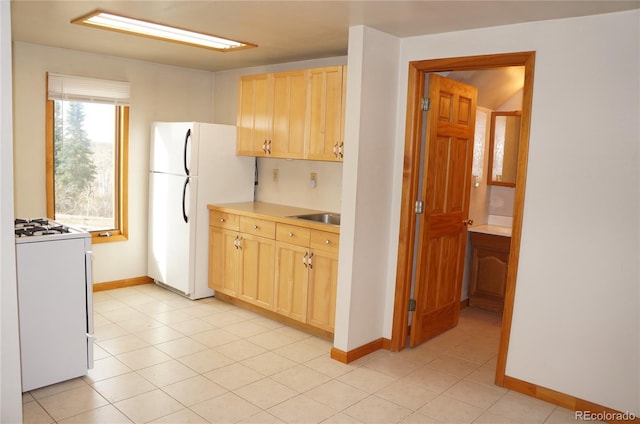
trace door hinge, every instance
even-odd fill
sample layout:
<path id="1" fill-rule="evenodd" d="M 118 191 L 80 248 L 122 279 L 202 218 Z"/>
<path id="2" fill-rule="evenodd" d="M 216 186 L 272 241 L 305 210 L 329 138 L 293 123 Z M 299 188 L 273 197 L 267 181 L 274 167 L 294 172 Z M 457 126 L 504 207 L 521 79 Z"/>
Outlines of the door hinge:
<path id="1" fill-rule="evenodd" d="M 424 202 L 420 200 L 417 200 L 415 203 L 415 213 L 418 214 L 422 214 L 424 210 Z"/>
<path id="2" fill-rule="evenodd" d="M 409 311 L 415 311 L 416 309 L 416 300 L 414 299 L 409 299 L 409 303 L 408 308 Z"/>
<path id="3" fill-rule="evenodd" d="M 423 111 L 428 111 L 430 108 L 430 98 L 426 97 L 423 97 L 421 101 L 421 106 Z"/>

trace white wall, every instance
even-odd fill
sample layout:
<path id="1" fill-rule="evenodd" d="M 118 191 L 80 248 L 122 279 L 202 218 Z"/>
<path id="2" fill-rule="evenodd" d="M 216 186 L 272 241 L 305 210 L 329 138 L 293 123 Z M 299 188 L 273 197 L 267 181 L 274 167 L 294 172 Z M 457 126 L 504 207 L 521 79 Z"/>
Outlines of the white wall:
<path id="1" fill-rule="evenodd" d="M 0 2 L 0 200 L 0 357 L 0 423 L 22 423 L 22 405 L 17 300 L 15 253 L 15 237 L 13 231 L 13 170 L 12 117 L 11 24 L 9 2 Z"/>
<path id="2" fill-rule="evenodd" d="M 259 172 L 259 183 L 256 195 L 256 201 L 275 203 L 339 213 L 341 212 L 341 192 L 343 163 L 333 162 L 313 161 L 260 158 L 258 162 Z M 317 183 L 314 188 L 309 184 L 311 172 L 317 173 Z M 277 169 L 278 176 L 277 181 L 274 181 L 273 172 Z"/>
<path id="3" fill-rule="evenodd" d="M 259 158 L 258 162 L 259 174 L 259 184 L 255 200 L 336 212 L 341 212 L 341 199 L 342 163 L 314 161 L 290 160 L 267 158 Z M 328 58 L 287 63 L 217 72 L 214 76 L 214 123 L 236 125 L 238 89 L 240 76 L 318 67 L 340 65 L 346 64 L 346 57 L 334 57 Z M 311 171 L 318 174 L 318 185 L 314 188 L 310 188 L 309 181 Z M 278 169 L 279 177 L 277 183 L 273 178 L 273 169 Z"/>
<path id="4" fill-rule="evenodd" d="M 639 285 L 640 229 L 638 221 L 640 201 L 639 154 L 640 11 L 636 11 L 440 34 L 403 39 L 399 64 L 402 76 L 399 86 L 395 156 L 395 176 L 401 176 L 407 82 L 404 71 L 409 61 L 426 59 L 525 51 L 536 51 L 532 120 L 523 228 L 514 312 L 506 375 L 533 383 L 616 409 L 640 414 L 640 352 Z M 399 222 L 401 189 L 401 178 L 396 178 L 393 189 L 392 222 Z M 390 238 L 389 257 L 397 257 L 397 226 Z M 387 282 L 389 289 L 395 285 L 395 276 L 391 273 Z M 387 297 L 388 311 L 392 309 L 393 297 Z M 386 313 L 387 322 L 392 322 L 392 313 Z"/>
<path id="5" fill-rule="evenodd" d="M 391 219 L 389 207 L 393 190 L 394 177 L 393 160 L 396 119 L 396 100 L 397 95 L 399 39 L 370 28 L 359 26 L 350 28 L 349 41 L 345 133 L 346 151 L 344 161 L 342 193 L 342 217 L 334 346 L 340 350 L 347 351 L 382 337 L 385 315 L 394 313 L 386 305 L 389 295 L 384 281 L 389 278 L 389 262 L 395 259 L 387 256 L 387 248 L 392 241 L 389 236 Z"/>
<path id="6" fill-rule="evenodd" d="M 148 199 L 149 127 L 153 120 L 212 122 L 212 73 L 75 51 L 21 43 L 14 43 L 14 95 L 15 175 L 15 215 L 21 217 L 46 216 L 45 165 L 45 74 L 50 72 L 126 81 L 131 82 L 129 157 L 129 241 L 98 244 L 94 245 L 94 283 L 105 282 L 147 275 L 147 223 Z"/>

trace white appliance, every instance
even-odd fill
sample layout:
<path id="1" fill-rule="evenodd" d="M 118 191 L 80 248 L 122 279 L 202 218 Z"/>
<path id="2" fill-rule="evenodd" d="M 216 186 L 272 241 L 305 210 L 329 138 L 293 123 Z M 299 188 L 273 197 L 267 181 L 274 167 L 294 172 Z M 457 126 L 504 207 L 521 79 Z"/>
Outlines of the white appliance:
<path id="1" fill-rule="evenodd" d="M 192 299 L 214 296 L 214 291 L 208 288 L 208 255 L 209 221 L 208 204 L 213 204 L 254 201 L 255 158 L 236 156 L 236 130 L 234 126 L 187 122 L 154 122 L 151 129 L 150 173 L 149 180 L 149 217 L 148 274 L 160 285 L 166 286 Z"/>
<path id="2" fill-rule="evenodd" d="M 24 392 L 84 375 L 93 367 L 93 324 L 91 263 L 92 255 L 90 234 L 47 219 L 17 219 L 15 223 L 17 280 L 22 381 L 22 391 Z"/>

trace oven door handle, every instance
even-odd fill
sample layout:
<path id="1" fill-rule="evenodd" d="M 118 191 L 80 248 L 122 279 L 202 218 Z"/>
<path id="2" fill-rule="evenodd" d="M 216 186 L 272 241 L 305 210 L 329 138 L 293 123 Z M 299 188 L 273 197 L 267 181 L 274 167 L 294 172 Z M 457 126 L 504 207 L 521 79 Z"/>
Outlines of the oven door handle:
<path id="1" fill-rule="evenodd" d="M 86 314 L 87 326 L 86 330 L 87 338 L 87 365 L 88 369 L 92 369 L 94 364 L 94 338 L 93 331 L 94 333 L 93 312 L 93 303 L 92 299 L 93 293 L 92 270 L 92 263 L 93 255 L 92 251 L 85 251 L 85 271 L 86 293 Z"/>

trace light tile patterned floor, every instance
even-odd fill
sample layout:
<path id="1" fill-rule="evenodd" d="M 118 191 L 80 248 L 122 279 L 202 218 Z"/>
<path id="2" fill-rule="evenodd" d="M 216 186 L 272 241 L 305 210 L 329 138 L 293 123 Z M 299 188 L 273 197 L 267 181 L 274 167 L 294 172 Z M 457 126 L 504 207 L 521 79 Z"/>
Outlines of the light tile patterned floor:
<path id="1" fill-rule="evenodd" d="M 396 353 L 378 351 L 348 365 L 329 359 L 331 343 L 212 298 L 192 302 L 153 284 L 94 293 L 96 349 L 95 366 L 87 376 L 32 391 L 23 395 L 24 423 L 33 423 L 321 423 L 575 423 L 573 412 L 492 385 L 500 326 L 499 316 L 472 308 L 462 310 L 458 327 L 416 348 Z"/>

